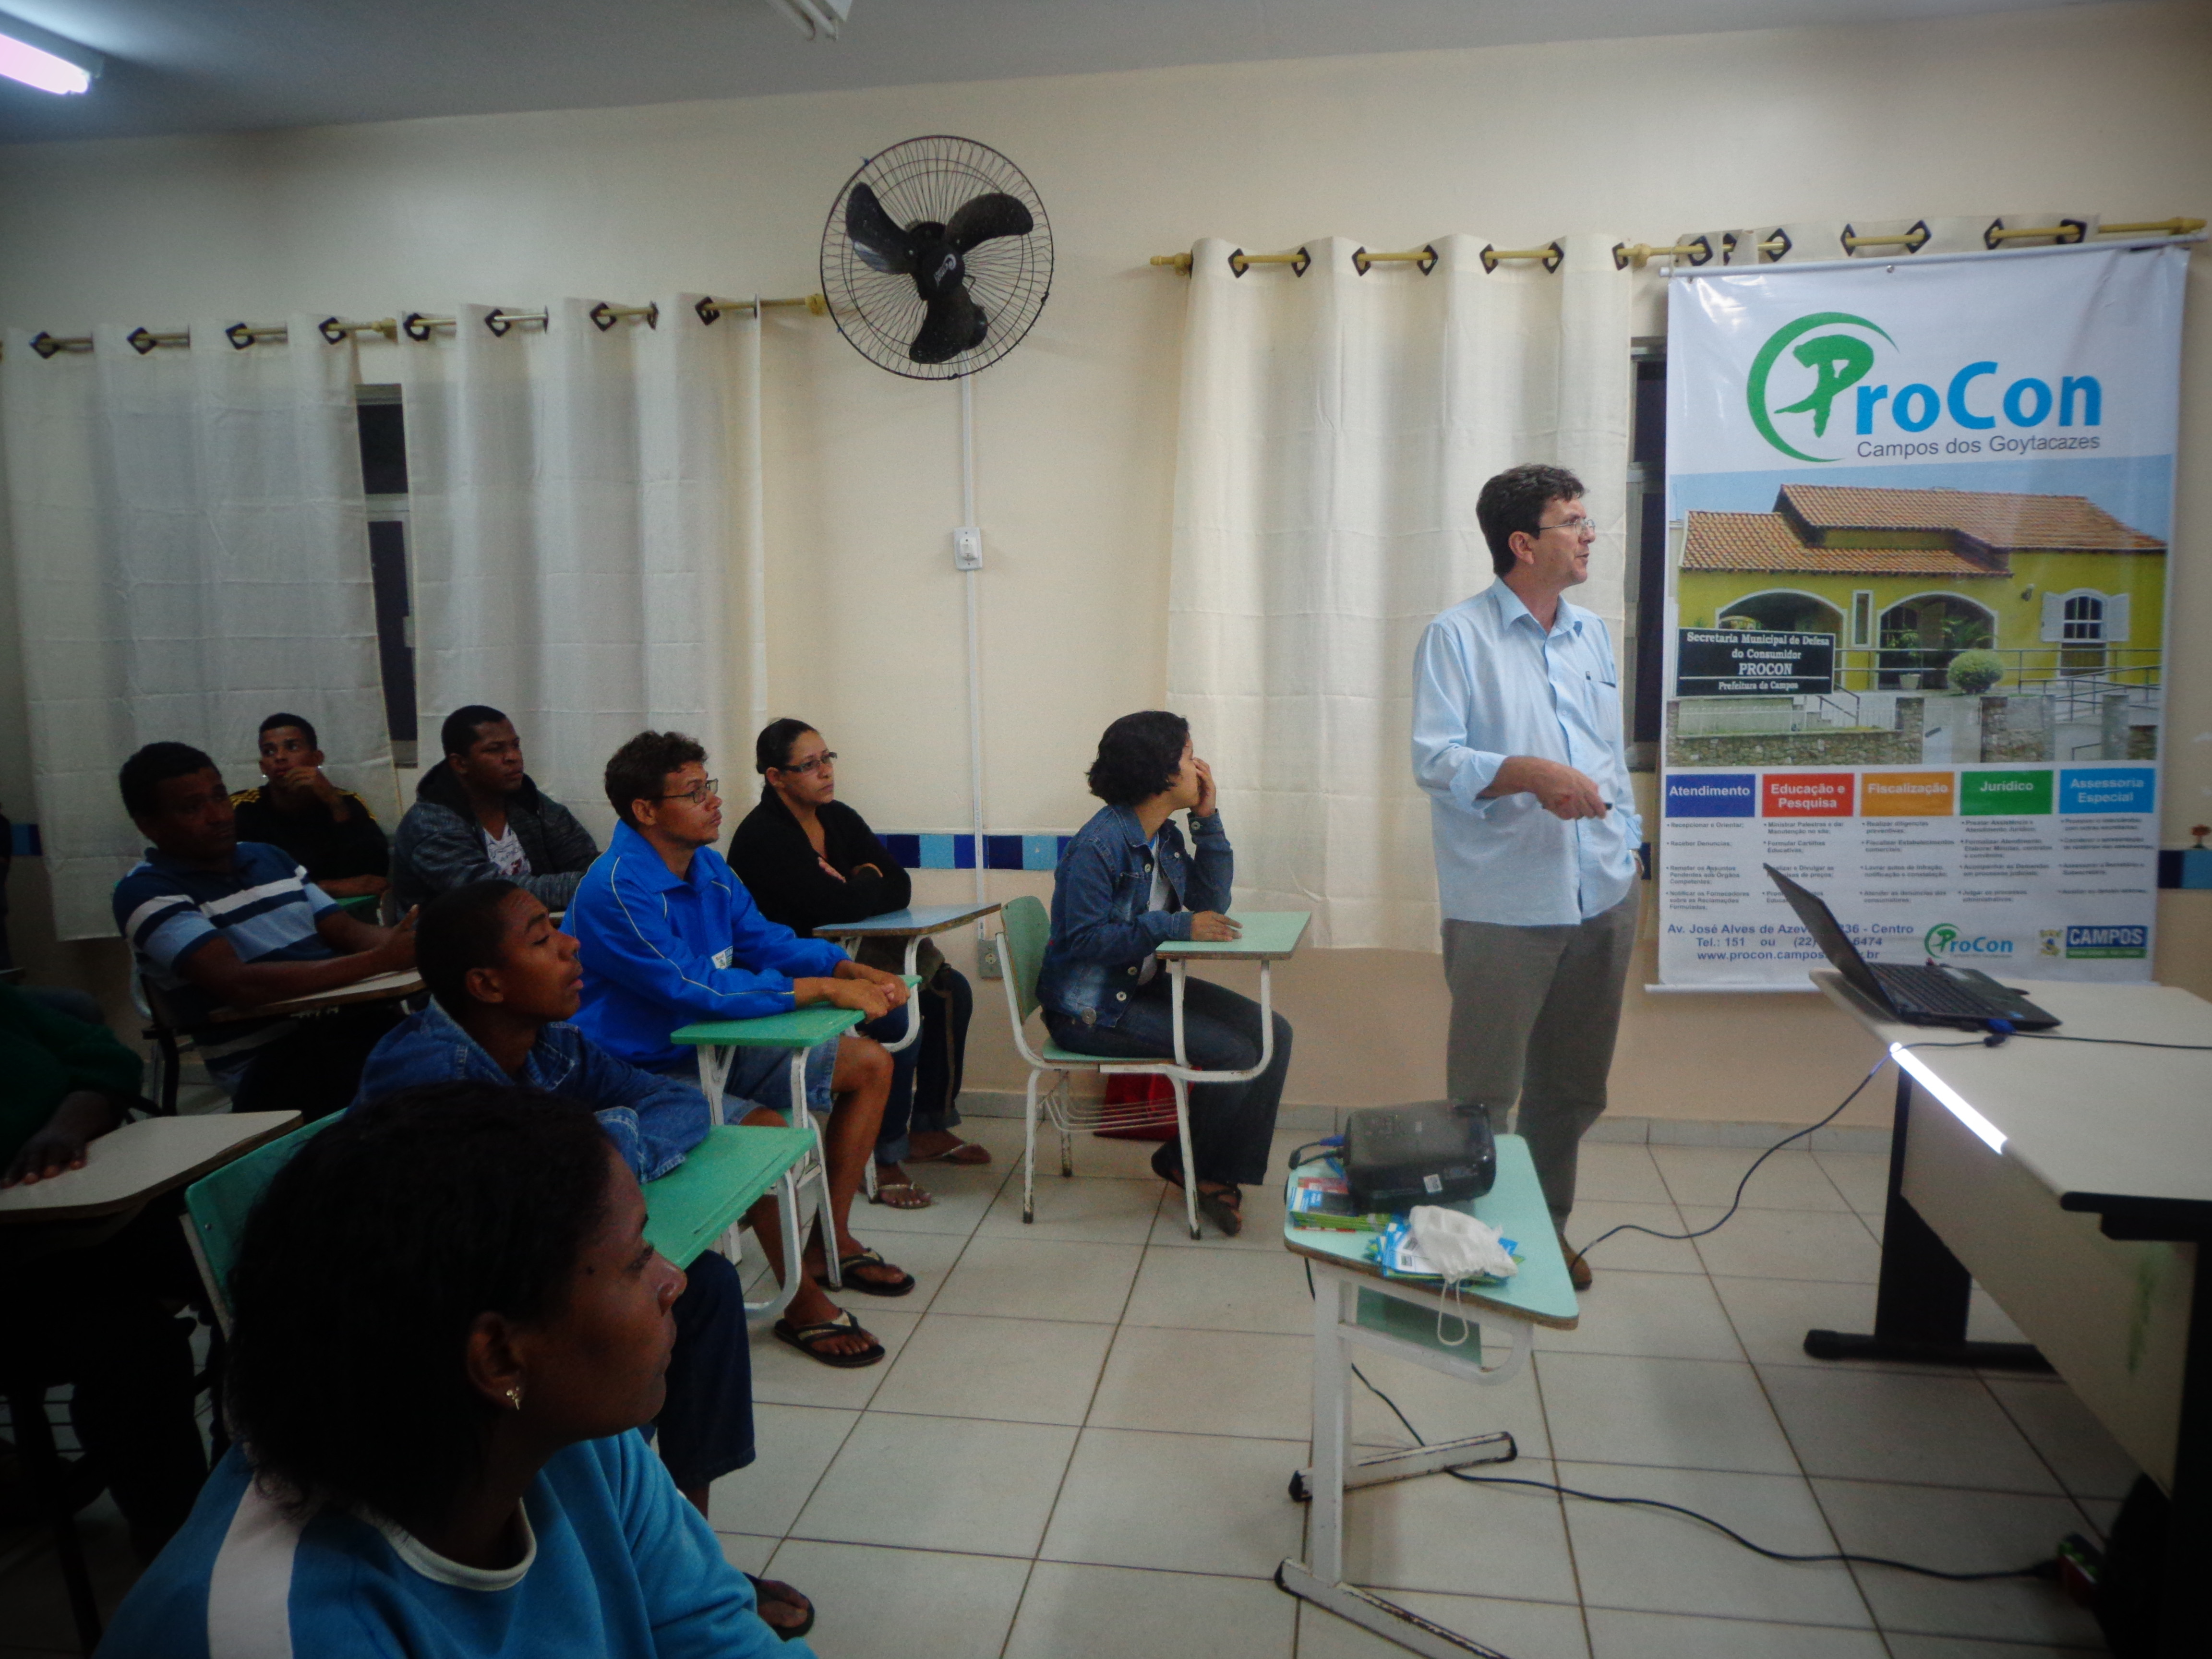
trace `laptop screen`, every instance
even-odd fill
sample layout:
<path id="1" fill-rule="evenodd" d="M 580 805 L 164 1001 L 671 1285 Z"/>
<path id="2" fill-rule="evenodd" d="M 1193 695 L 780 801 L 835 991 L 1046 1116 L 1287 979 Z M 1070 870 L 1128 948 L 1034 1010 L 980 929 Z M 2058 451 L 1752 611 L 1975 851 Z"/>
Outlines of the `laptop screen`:
<path id="1" fill-rule="evenodd" d="M 1889 997 L 1823 900 L 1769 865 L 1762 866 L 1794 909 L 1802 922 L 1832 965 L 1852 987 L 1883 1009 L 1893 1009 Z"/>

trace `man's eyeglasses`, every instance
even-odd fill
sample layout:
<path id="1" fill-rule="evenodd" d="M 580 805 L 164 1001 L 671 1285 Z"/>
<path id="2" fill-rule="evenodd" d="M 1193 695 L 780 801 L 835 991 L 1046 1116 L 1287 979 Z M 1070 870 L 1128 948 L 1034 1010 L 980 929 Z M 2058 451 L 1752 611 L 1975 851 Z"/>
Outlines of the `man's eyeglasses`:
<path id="1" fill-rule="evenodd" d="M 789 775 L 809 775 L 823 766 L 833 764 L 838 758 L 836 751 L 826 751 L 799 763 L 775 769 Z"/>
<path id="2" fill-rule="evenodd" d="M 1573 536 L 1579 537 L 1586 532 L 1595 535 L 1595 521 L 1587 516 L 1575 516 L 1548 525 L 1539 525 L 1539 532 L 1553 530 L 1565 530 Z"/>
<path id="3" fill-rule="evenodd" d="M 661 796 L 662 799 L 688 799 L 696 805 L 703 805 L 708 799 L 719 793 L 719 779 L 705 779 L 696 783 L 690 789 Z"/>

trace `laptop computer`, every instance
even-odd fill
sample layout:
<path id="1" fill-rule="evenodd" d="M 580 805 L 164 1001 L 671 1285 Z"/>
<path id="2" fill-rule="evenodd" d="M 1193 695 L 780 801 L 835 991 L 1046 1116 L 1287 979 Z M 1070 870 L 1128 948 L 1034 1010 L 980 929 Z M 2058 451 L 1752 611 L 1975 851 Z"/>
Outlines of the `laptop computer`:
<path id="1" fill-rule="evenodd" d="M 2057 1028 L 2060 1020 L 1992 978 L 1975 969 L 1938 965 L 1911 966 L 1866 962 L 1822 899 L 1770 866 L 1762 866 L 1834 968 L 1855 990 L 1903 1023 L 1984 1030 L 1990 1020 L 2002 1019 L 2021 1031 Z"/>

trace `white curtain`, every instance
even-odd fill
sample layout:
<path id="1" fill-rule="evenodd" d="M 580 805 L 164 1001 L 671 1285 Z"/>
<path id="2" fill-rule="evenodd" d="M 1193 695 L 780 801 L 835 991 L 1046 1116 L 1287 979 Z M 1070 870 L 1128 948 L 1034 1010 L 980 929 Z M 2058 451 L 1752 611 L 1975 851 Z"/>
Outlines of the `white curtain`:
<path id="1" fill-rule="evenodd" d="M 60 939 L 112 936 L 109 890 L 143 847 L 121 807 L 115 776 L 121 761 L 143 743 L 173 738 L 207 750 L 234 788 L 255 782 L 256 727 L 265 714 L 284 709 L 314 721 L 333 775 L 377 803 L 392 799 L 392 782 L 378 663 L 353 393 L 354 349 L 325 343 L 310 319 L 290 319 L 289 341 L 233 349 L 216 321 L 194 323 L 189 347 L 136 351 L 121 325 L 96 328 L 94 352 L 40 358 L 23 333 L 10 332 L 0 370 L 0 416 L 40 822 Z"/>
<path id="2" fill-rule="evenodd" d="M 1193 252 L 1182 381 L 1170 594 L 1168 706 L 1192 720 L 1199 752 L 1213 762 L 1237 855 L 1239 904 L 1314 911 L 1316 945 L 1437 950 L 1438 927 L 1426 799 L 1411 781 L 1411 653 L 1429 618 L 1493 580 L 1474 507 L 1483 481 L 1511 465 L 1538 460 L 1567 466 L 1583 478 L 1599 532 L 1589 582 L 1571 597 L 1606 618 L 1620 648 L 1630 388 L 1630 276 L 1613 268 L 1611 236 L 1567 239 L 1560 270 L 1510 262 L 1486 273 L 1480 235 L 1438 238 L 1433 272 L 1384 264 L 1358 275 L 1348 240 L 1312 240 L 1304 276 L 1273 266 L 1233 274 L 1228 242 L 1201 240 Z"/>
<path id="3" fill-rule="evenodd" d="M 757 317 L 737 313 L 702 322 L 693 295 L 660 300 L 656 324 L 625 319 L 602 331 L 582 300 L 555 303 L 545 325 L 516 325 L 495 337 L 483 306 L 460 306 L 453 333 L 408 349 L 403 361 L 423 767 L 436 763 L 438 725 L 453 708 L 473 702 L 496 706 L 515 720 L 532 778 L 605 837 L 613 821 L 601 790 L 604 763 L 622 742 L 642 728 L 685 730 L 706 744 L 720 776 L 748 776 L 750 734 L 763 718 L 757 633 L 760 581 Z M 733 616 L 749 623 L 741 642 L 726 637 Z"/>

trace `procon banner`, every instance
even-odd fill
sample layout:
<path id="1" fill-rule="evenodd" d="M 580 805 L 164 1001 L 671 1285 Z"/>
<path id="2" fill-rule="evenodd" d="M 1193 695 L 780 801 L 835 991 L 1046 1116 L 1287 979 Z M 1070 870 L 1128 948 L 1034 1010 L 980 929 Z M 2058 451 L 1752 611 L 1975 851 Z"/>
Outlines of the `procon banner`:
<path id="1" fill-rule="evenodd" d="M 2136 980 L 2149 976 L 2154 918 L 2159 776 L 2185 247 L 2063 249 L 1674 274 L 1669 294 L 1668 451 L 1670 590 L 1658 853 L 1662 980 L 1674 986 L 1797 987 L 1823 959 L 1761 868 L 1769 863 L 1823 896 L 1869 959 L 1970 964 L 2023 978 Z"/>

